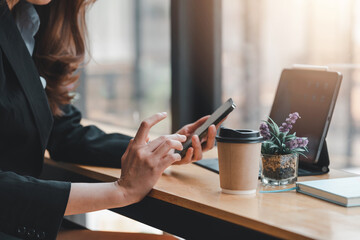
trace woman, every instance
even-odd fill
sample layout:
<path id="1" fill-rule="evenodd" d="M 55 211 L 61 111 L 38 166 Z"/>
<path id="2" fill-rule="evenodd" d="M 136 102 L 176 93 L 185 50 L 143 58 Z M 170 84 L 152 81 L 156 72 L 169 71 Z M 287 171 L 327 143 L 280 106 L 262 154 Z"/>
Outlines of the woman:
<path id="1" fill-rule="evenodd" d="M 203 151 L 212 148 L 216 132 L 216 126 L 209 127 L 207 141 L 201 144 L 197 136 L 192 137 L 193 147 L 189 149 L 183 159 L 172 150 L 182 150 L 182 143 L 208 118 L 205 117 L 192 124 L 186 126 L 173 135 L 163 136 L 148 143 L 148 134 L 151 127 L 166 117 L 166 113 L 159 113 L 143 121 L 134 138 L 119 134 L 106 134 L 94 126 L 84 127 L 80 125 L 81 115 L 78 110 L 71 105 L 68 86 L 74 85 L 78 77 L 73 73 L 83 61 L 85 49 L 84 40 L 86 7 L 93 1 L 79 0 L 11 0 L 0 0 L 0 232 L 22 238 L 55 239 L 63 216 L 110 208 L 121 207 L 140 201 L 151 189 L 166 168 L 172 164 L 182 164 L 201 159 Z M 36 179 L 41 172 L 45 148 L 54 160 L 117 167 L 122 167 L 121 176 L 115 183 L 72 183 L 53 181 L 44 181 Z"/>

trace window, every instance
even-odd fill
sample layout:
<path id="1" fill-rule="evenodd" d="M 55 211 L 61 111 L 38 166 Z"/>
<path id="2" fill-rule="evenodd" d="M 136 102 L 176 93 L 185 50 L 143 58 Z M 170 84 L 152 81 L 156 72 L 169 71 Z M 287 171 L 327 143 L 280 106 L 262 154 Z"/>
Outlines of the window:
<path id="1" fill-rule="evenodd" d="M 292 0 L 241 0 L 223 0 L 223 53 L 222 57 L 223 63 L 223 101 L 232 96 L 238 105 L 238 110 L 232 114 L 226 125 L 236 128 L 257 128 L 260 120 L 265 118 L 269 114 L 279 78 L 283 68 L 290 67 L 294 63 L 329 66 L 331 70 L 341 72 L 344 76 L 327 139 L 332 168 L 360 166 L 360 136 L 359 132 L 360 116 L 360 1 L 350 0 L 308 0 L 304 1 Z"/>
<path id="2" fill-rule="evenodd" d="M 143 119 L 157 112 L 167 111 L 170 115 L 170 20 L 169 14 L 170 1 L 158 0 L 109 0 L 105 1 L 97 1 L 89 11 L 88 20 L 90 59 L 84 70 L 83 79 L 79 90 L 81 99 L 79 104 L 86 118 L 129 128 L 137 129 Z M 171 115 L 165 120 L 154 128 L 153 132 L 164 133 L 170 133 Z"/>
<path id="3" fill-rule="evenodd" d="M 295 63 L 329 66 L 331 70 L 342 72 L 344 77 L 327 140 L 333 168 L 359 166 L 360 148 L 360 137 L 359 133 L 360 117 L 359 103 L 360 88 L 360 2 L 355 0 L 308 0 L 304 1 L 294 0 L 222 0 L 222 100 L 232 97 L 239 106 L 227 121 L 225 125 L 236 128 L 257 128 L 260 121 L 269 113 L 282 69 L 288 67 Z M 170 114 L 171 69 L 170 52 L 170 0 L 110 0 L 96 2 L 90 12 L 88 19 L 91 59 L 84 71 L 84 84 L 80 87 L 82 110 L 87 118 L 130 128 L 136 129 L 142 119 L 157 112 L 166 111 Z M 158 133 L 170 133 L 171 116 L 153 130 Z"/>
<path id="4" fill-rule="evenodd" d="M 137 129 L 143 119 L 157 112 L 168 111 L 168 117 L 152 129 L 152 133 L 169 133 L 171 120 L 170 103 L 170 93 L 171 89 L 170 78 L 170 0 L 107 0 L 105 1 L 97 1 L 91 8 L 87 16 L 89 48 L 90 52 L 89 61 L 81 75 L 80 84 L 77 90 L 80 98 L 76 103 L 85 117 L 92 120 L 128 128 Z M 105 210 L 77 216 L 88 228 L 98 230 L 118 230 L 157 233 L 162 232 Z"/>

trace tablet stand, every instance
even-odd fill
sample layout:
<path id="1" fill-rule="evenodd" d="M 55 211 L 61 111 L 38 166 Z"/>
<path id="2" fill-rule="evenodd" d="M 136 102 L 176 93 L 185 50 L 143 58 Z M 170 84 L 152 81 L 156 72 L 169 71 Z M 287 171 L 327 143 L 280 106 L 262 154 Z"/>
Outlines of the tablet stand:
<path id="1" fill-rule="evenodd" d="M 325 139 L 321 151 L 318 162 L 314 164 L 311 164 L 303 162 L 299 162 L 299 167 L 304 169 L 308 169 L 311 170 L 311 174 L 308 175 L 320 175 L 329 172 L 329 165 L 330 163 L 328 151 L 326 141 Z"/>
<path id="2" fill-rule="evenodd" d="M 329 166 L 330 162 L 329 157 L 327 146 L 326 140 L 324 140 L 324 143 L 320 154 L 318 163 L 315 165 L 318 165 L 321 169 L 321 171 L 325 173 L 329 172 Z"/>

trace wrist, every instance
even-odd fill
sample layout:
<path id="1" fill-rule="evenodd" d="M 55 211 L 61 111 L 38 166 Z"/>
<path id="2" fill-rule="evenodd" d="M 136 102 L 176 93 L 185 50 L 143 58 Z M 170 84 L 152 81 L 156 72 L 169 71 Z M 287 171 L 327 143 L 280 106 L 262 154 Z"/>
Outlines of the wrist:
<path id="1" fill-rule="evenodd" d="M 115 188 L 114 194 L 115 193 L 116 202 L 121 203 L 121 205 L 120 207 L 126 206 L 130 204 L 128 199 L 129 199 L 128 195 L 129 195 L 124 186 L 120 183 L 118 182 L 121 180 L 118 180 L 113 183 Z"/>
<path id="2" fill-rule="evenodd" d="M 126 206 L 132 204 L 136 202 L 133 198 L 134 198 L 133 195 L 135 195 L 131 193 L 131 189 L 125 185 L 121 179 L 118 179 L 118 180 L 114 182 L 114 186 L 115 186 L 118 199 L 122 204 L 122 206 Z"/>

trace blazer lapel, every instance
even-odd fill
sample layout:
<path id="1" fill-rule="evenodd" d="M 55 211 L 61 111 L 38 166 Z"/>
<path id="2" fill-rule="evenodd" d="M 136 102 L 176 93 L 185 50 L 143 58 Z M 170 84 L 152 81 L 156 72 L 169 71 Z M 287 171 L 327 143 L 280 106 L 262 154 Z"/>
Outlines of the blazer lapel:
<path id="1" fill-rule="evenodd" d="M 0 45 L 3 51 L 11 65 L 18 79 L 28 101 L 33 114 L 34 119 L 39 132 L 43 151 L 45 150 L 52 127 L 53 121 L 53 117 L 49 107 L 47 97 L 40 80 L 38 72 L 21 36 L 13 19 L 10 11 L 5 1 L 0 0 Z"/>

